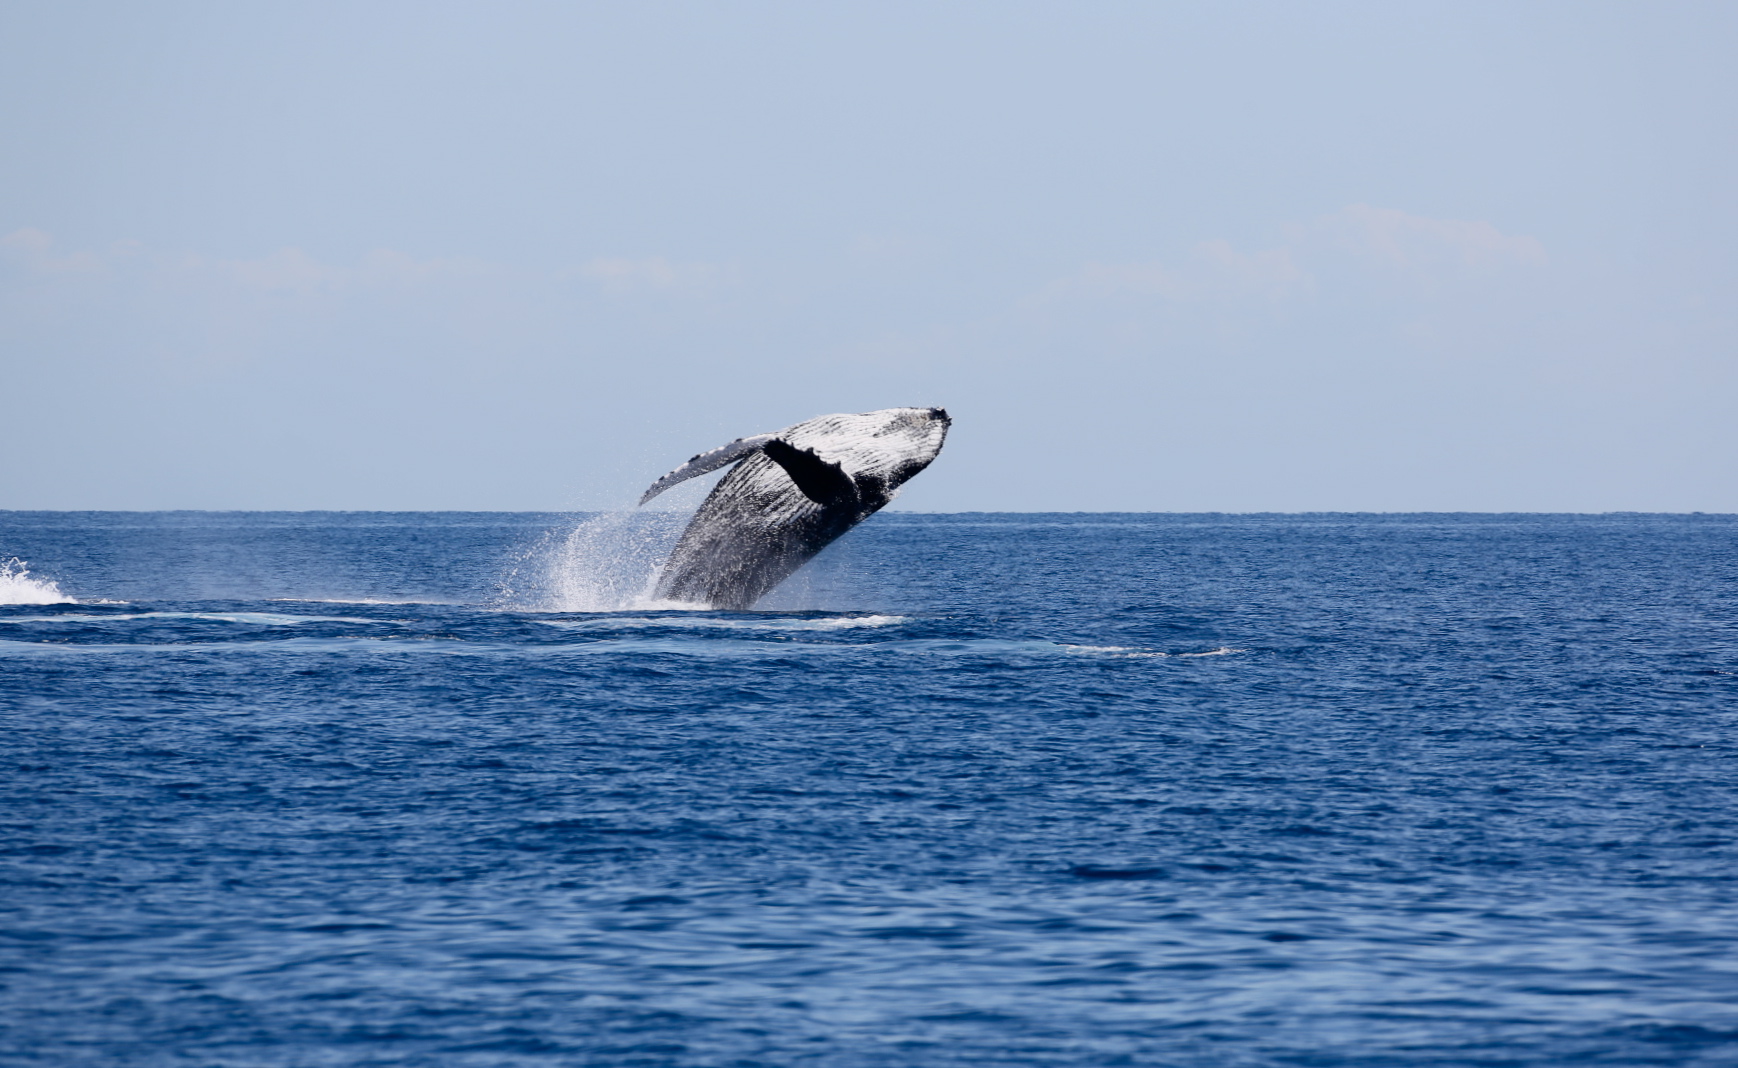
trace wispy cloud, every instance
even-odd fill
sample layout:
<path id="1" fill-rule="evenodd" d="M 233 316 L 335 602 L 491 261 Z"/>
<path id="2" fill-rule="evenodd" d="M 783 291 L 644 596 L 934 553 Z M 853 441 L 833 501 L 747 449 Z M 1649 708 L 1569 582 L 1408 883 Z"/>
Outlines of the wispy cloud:
<path id="1" fill-rule="evenodd" d="M 1243 253 L 1223 238 L 1197 243 L 1183 261 L 1092 262 L 1046 288 L 1042 297 L 1141 295 L 1175 303 L 1238 302 L 1276 303 L 1317 292 L 1326 260 L 1349 253 L 1368 267 L 1386 273 L 1397 269 L 1424 276 L 1447 269 L 1460 273 L 1547 263 L 1545 248 L 1536 238 L 1505 234 L 1489 222 L 1433 218 L 1358 203 L 1314 221 L 1289 227 L 1285 245 Z"/>
<path id="2" fill-rule="evenodd" d="M 0 238 L 0 250 L 6 259 L 31 274 L 46 276 L 94 275 L 103 272 L 113 258 L 130 253 L 136 247 L 128 242 L 114 246 L 110 253 L 76 252 L 59 252 L 51 235 L 39 229 L 22 228 Z"/>
<path id="3" fill-rule="evenodd" d="M 323 264 L 298 248 L 287 248 L 260 259 L 210 260 L 208 267 L 216 275 L 246 287 L 262 291 L 313 293 L 385 288 L 408 288 L 431 282 L 485 276 L 499 273 L 499 268 L 480 261 L 452 258 L 418 258 L 399 251 L 383 249 L 372 251 L 353 264 Z M 208 266 L 197 258 L 188 265 L 196 269 Z"/>
<path id="4" fill-rule="evenodd" d="M 1338 247 L 1384 263 L 1418 269 L 1451 261 L 1473 268 L 1515 264 L 1543 264 L 1548 260 L 1543 244 L 1534 237 L 1504 234 L 1489 222 L 1433 218 L 1356 203 L 1305 228 L 1300 235 L 1307 242 L 1330 241 Z"/>
<path id="5" fill-rule="evenodd" d="M 1218 240 L 1197 244 L 1187 261 L 1175 268 L 1159 262 L 1117 263 L 1089 262 L 1079 273 L 1057 284 L 1057 291 L 1146 294 L 1172 301 L 1187 302 L 1252 297 L 1278 300 L 1310 285 L 1310 277 L 1296 265 L 1288 247 L 1241 254 L 1226 241 Z"/>
<path id="6" fill-rule="evenodd" d="M 217 284 L 258 293 L 314 294 L 378 288 L 406 287 L 451 278 L 473 278 L 498 272 L 498 268 L 480 261 L 451 258 L 420 259 L 402 252 L 383 249 L 370 252 L 352 264 L 323 263 L 297 247 L 285 248 L 259 258 L 226 259 L 185 252 L 155 252 L 136 242 L 119 242 L 102 251 L 60 251 L 50 233 L 27 227 L 0 238 L 0 251 L 27 275 L 40 277 L 99 276 L 127 269 L 161 282 Z"/>
<path id="7" fill-rule="evenodd" d="M 599 285 L 607 292 L 615 294 L 654 292 L 690 292 L 709 289 L 734 280 L 736 273 L 734 268 L 719 264 L 699 262 L 673 262 L 662 257 L 630 258 L 606 258 L 588 260 L 578 271 L 581 276 Z"/>
<path id="8" fill-rule="evenodd" d="M 463 322 L 462 308 L 486 298 L 509 273 L 500 266 L 453 258 L 420 258 L 392 250 L 375 250 L 349 263 L 326 263 L 295 247 L 254 258 L 226 258 L 151 249 L 136 242 L 121 242 L 96 251 L 66 251 L 45 231 L 25 228 L 0 238 L 0 334 L 41 347 L 46 339 L 107 333 L 86 348 L 185 369 L 233 366 L 337 317 L 395 307 L 399 321 L 419 321 L 427 316 L 404 311 L 405 302 L 439 313 L 448 324 Z"/>

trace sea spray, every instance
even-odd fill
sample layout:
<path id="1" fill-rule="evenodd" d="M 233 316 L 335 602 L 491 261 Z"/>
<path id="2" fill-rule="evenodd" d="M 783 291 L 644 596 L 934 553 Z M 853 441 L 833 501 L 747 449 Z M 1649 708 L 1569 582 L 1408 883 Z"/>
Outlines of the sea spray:
<path id="1" fill-rule="evenodd" d="M 503 585 L 502 600 L 508 606 L 524 610 L 578 612 L 605 612 L 662 608 L 691 608 L 695 606 L 655 602 L 651 596 L 659 569 L 691 516 L 681 512 L 651 510 L 611 511 L 586 517 L 568 531 L 552 531 L 524 554 Z"/>
<path id="2" fill-rule="evenodd" d="M 63 594 L 54 581 L 32 578 L 25 562 L 16 557 L 0 561 L 0 605 L 36 605 L 66 603 L 76 603 L 74 599 Z"/>

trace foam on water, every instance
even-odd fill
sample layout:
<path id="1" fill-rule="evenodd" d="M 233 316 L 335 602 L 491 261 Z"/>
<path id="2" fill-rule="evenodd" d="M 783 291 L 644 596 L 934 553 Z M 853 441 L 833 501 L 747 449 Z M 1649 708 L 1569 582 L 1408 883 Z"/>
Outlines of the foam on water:
<path id="1" fill-rule="evenodd" d="M 1203 653 L 1170 653 L 1126 647 L 1072 645 L 1036 639 L 915 639 L 874 642 L 824 642 L 680 635 L 602 638 L 594 641 L 554 644 L 523 644 L 424 635 L 418 636 L 341 636 L 208 642 L 190 641 L 118 643 L 0 640 L 0 656 L 110 654 L 332 653 L 451 655 L 540 658 L 573 656 L 666 655 L 710 659 L 864 656 L 973 657 L 1094 657 L 1114 659 L 1161 659 L 1219 655 L 1238 651 L 1227 649 Z"/>
<path id="2" fill-rule="evenodd" d="M 827 631 L 885 627 L 908 622 L 908 617 L 893 615 L 844 616 L 829 618 L 776 617 L 770 618 L 717 618 L 682 615 L 661 617 L 632 617 L 610 616 L 601 618 L 538 620 L 543 625 L 567 629 L 588 630 L 606 630 L 644 628 L 653 629 L 708 629 L 766 631 L 789 631 L 812 630 Z"/>
<path id="3" fill-rule="evenodd" d="M 281 603 L 375 605 L 401 606 L 416 605 L 452 606 L 463 604 L 464 602 L 440 600 L 392 598 L 317 598 L 281 597 L 270 600 Z"/>
<path id="4" fill-rule="evenodd" d="M 0 561 L 0 605 L 30 605 L 76 603 L 74 599 L 63 594 L 54 581 L 32 578 L 24 561 L 16 557 Z"/>
<path id="5" fill-rule="evenodd" d="M 1184 652 L 1165 652 L 1118 646 L 1066 645 L 1060 647 L 1070 653 L 1080 655 L 1102 655 L 1147 658 L 1192 658 L 1229 655 L 1247 651 L 1228 647 L 1221 647 L 1206 651 Z"/>

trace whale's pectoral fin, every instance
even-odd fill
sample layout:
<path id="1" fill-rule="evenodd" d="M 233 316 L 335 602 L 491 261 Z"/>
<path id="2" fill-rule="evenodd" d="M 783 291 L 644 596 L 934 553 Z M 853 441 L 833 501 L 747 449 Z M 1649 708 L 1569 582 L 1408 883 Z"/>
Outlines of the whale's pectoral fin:
<path id="1" fill-rule="evenodd" d="M 839 464 L 823 460 L 813 450 L 797 448 L 776 437 L 762 445 L 765 455 L 780 465 L 804 495 L 817 504 L 828 506 L 855 501 L 858 495 L 856 485 Z"/>
<path id="2" fill-rule="evenodd" d="M 774 438 L 773 434 L 763 434 L 737 439 L 724 446 L 695 456 L 686 463 L 654 482 L 640 499 L 639 504 L 643 505 L 666 489 L 683 481 L 718 469 L 728 464 L 739 460 L 757 451 Z"/>

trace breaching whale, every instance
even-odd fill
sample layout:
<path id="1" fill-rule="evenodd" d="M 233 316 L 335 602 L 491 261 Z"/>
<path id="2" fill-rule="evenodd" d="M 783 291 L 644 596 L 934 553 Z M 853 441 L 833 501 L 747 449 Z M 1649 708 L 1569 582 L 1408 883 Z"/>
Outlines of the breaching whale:
<path id="1" fill-rule="evenodd" d="M 660 599 L 703 604 L 722 609 L 745 610 L 844 533 L 892 500 L 900 486 L 928 466 L 939 453 L 951 421 L 942 408 L 891 408 L 864 413 L 822 415 L 773 433 L 745 437 L 694 458 L 653 483 L 640 500 L 641 505 L 675 484 L 733 463 L 737 466 L 716 485 L 691 520 L 662 569 L 654 595 Z"/>

